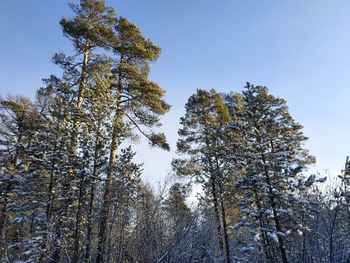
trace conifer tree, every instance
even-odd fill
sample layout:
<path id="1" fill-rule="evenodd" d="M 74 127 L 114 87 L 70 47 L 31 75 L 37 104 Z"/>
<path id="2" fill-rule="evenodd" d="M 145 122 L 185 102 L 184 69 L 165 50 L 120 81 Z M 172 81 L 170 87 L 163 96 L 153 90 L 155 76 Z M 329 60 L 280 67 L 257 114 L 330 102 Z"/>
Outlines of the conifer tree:
<path id="1" fill-rule="evenodd" d="M 82 126 L 83 134 L 81 142 L 81 149 L 85 154 L 84 159 L 87 160 L 86 167 L 87 173 L 80 178 L 80 185 L 79 190 L 80 194 L 79 203 L 83 214 L 77 211 L 76 216 L 81 217 L 80 221 L 86 229 L 86 237 L 84 241 L 81 245 L 85 245 L 85 251 L 81 251 L 80 258 L 82 253 L 85 261 L 90 263 L 93 237 L 94 221 L 97 214 L 95 210 L 98 206 L 96 199 L 99 193 L 98 188 L 99 184 L 102 180 L 101 175 L 105 172 L 107 165 L 107 158 L 109 133 L 111 118 L 111 111 L 110 106 L 112 98 L 109 92 L 112 83 L 111 74 L 110 60 L 105 58 L 100 58 L 99 63 L 95 63 L 89 72 L 91 77 L 87 83 L 86 98 L 84 102 L 84 107 L 87 111 L 82 120 Z M 76 219 L 76 236 L 79 236 L 80 229 L 81 227 Z M 85 217 L 86 223 L 82 222 Z M 78 241 L 75 247 L 78 247 Z"/>
<path id="2" fill-rule="evenodd" d="M 79 248 L 84 244 L 87 246 L 85 252 L 85 258 L 89 258 L 91 245 L 92 216 L 95 200 L 95 189 L 96 181 L 100 179 L 98 175 L 106 169 L 106 163 L 107 143 L 109 133 L 105 130 L 110 127 L 111 115 L 111 110 L 109 106 L 112 100 L 109 91 L 112 83 L 111 74 L 110 59 L 103 57 L 96 57 L 94 64 L 89 69 L 89 78 L 86 84 L 86 98 L 83 103 L 83 107 L 86 109 L 86 113 L 81 116 L 81 123 L 80 150 L 82 153 L 82 160 L 83 164 L 82 168 L 78 173 L 75 184 L 77 188 L 76 194 L 77 200 L 75 215 L 74 250 L 73 260 L 81 260 L 83 249 Z M 86 241 L 81 242 L 81 229 L 84 225 L 84 216 L 88 219 L 87 226 Z"/>
<path id="3" fill-rule="evenodd" d="M 175 239 L 178 239 L 181 233 L 185 227 L 188 219 L 190 215 L 190 210 L 186 203 L 187 189 L 179 183 L 175 183 L 169 188 L 168 198 L 164 202 L 164 208 L 167 212 L 169 214 L 169 218 L 170 228 L 175 231 L 176 235 Z"/>
<path id="4" fill-rule="evenodd" d="M 78 142 L 85 140 L 79 138 L 80 128 L 82 120 L 86 117 L 87 109 L 83 109 L 88 92 L 89 83 L 93 82 L 92 77 L 95 66 L 101 63 L 101 56 L 94 54 L 94 50 L 103 48 L 107 50 L 113 37 L 113 25 L 115 22 L 115 13 L 113 9 L 106 6 L 103 0 L 82 0 L 79 5 L 71 4 L 70 6 L 76 16 L 70 19 L 64 18 L 60 21 L 64 35 L 71 40 L 74 48 L 74 55 L 68 56 L 62 53 L 56 53 L 53 59 L 55 63 L 62 67 L 63 71 L 63 75 L 62 79 L 67 83 L 67 88 L 66 92 L 71 95 L 70 101 L 66 101 L 71 106 L 69 112 L 71 115 L 68 125 L 71 125 L 70 143 L 69 150 L 69 162 L 72 166 L 65 183 L 66 190 L 62 195 L 74 197 L 75 193 L 69 193 L 77 187 L 79 190 L 77 201 L 71 198 L 71 203 L 66 205 L 66 210 L 63 216 L 67 217 L 68 213 L 72 213 L 72 221 L 75 216 L 75 230 L 72 236 L 74 250 L 72 262 L 78 262 L 79 254 L 79 243 L 82 201 L 84 197 L 83 182 L 87 177 L 77 169 L 81 163 L 80 171 L 85 171 L 83 166 L 88 164 L 83 161 L 78 161 L 78 156 L 75 156 L 78 148 Z M 77 206 L 75 213 L 67 209 Z M 73 186 L 74 182 L 78 186 Z"/>
<path id="5" fill-rule="evenodd" d="M 12 241 L 20 240 L 22 237 L 17 235 L 22 228 L 17 228 L 18 224 L 25 222 L 25 211 L 22 205 L 23 199 L 23 194 L 21 187 L 25 181 L 25 173 L 28 169 L 28 158 L 27 151 L 30 147 L 33 141 L 34 133 L 38 128 L 37 122 L 33 121 L 37 118 L 38 114 L 34 105 L 28 98 L 22 97 L 10 97 L 0 101 L 0 154 L 0 160 L 1 164 L 0 175 L 0 251 L 2 255 L 0 259 L 6 260 L 7 254 L 7 246 L 12 246 Z"/>
<path id="6" fill-rule="evenodd" d="M 165 261 L 177 262 L 181 261 L 182 255 L 185 249 L 182 245 L 188 235 L 194 219 L 191 214 L 191 210 L 186 203 L 186 199 L 188 195 L 189 191 L 188 187 L 179 183 L 175 183 L 169 188 L 168 196 L 163 203 L 163 209 L 165 212 L 165 219 L 167 231 L 167 239 L 166 246 L 167 250 L 158 262 L 167 262 Z"/>
<path id="7" fill-rule="evenodd" d="M 109 229 L 107 248 L 108 246 L 107 255 L 107 259 L 114 257 L 118 262 L 122 262 L 126 260 L 129 250 L 129 240 L 133 229 L 133 225 L 135 217 L 134 215 L 142 186 L 141 180 L 142 164 L 136 164 L 133 160 L 136 153 L 132 151 L 130 145 L 129 147 L 122 149 L 120 154 L 117 159 L 117 163 L 114 176 L 113 189 L 112 217 L 119 219 L 112 221 Z"/>
<path id="8" fill-rule="evenodd" d="M 32 147 L 32 159 L 33 170 L 40 171 L 43 178 L 41 178 L 42 182 L 47 184 L 43 187 L 47 191 L 45 196 L 46 212 L 45 210 L 46 218 L 47 234 L 43 240 L 41 260 L 45 257 L 50 258 L 54 262 L 59 262 L 61 259 L 61 249 L 67 250 L 65 237 L 70 234 L 70 226 L 72 219 L 67 213 L 68 206 L 71 204 L 72 197 L 67 194 L 72 190 L 69 186 L 71 179 L 69 175 L 71 170 L 71 162 L 69 153 L 70 141 L 70 134 L 67 128 L 71 120 L 69 100 L 70 101 L 73 95 L 69 91 L 69 82 L 64 78 L 62 79 L 52 76 L 44 81 L 45 86 L 39 89 L 37 95 L 38 105 L 41 113 L 43 128 L 39 135 L 37 143 Z"/>
<path id="9" fill-rule="evenodd" d="M 142 165 L 134 162 L 135 153 L 127 142 L 144 137 L 151 145 L 166 150 L 170 148 L 163 134 L 155 131 L 161 124 L 161 116 L 171 108 L 164 99 L 165 91 L 149 78 L 151 65 L 160 56 L 161 48 L 142 35 L 139 28 L 123 17 L 117 17 L 113 8 L 107 7 L 104 0 L 80 0 L 78 4 L 70 4 L 75 16 L 59 20 L 64 36 L 71 41 L 73 48 L 71 56 L 61 53 L 54 54 L 53 62 L 62 68 L 62 76 L 51 75 L 44 80 L 33 101 L 21 96 L 0 98 L 0 262 L 56 262 L 72 263 L 83 262 L 211 262 L 269 263 L 350 262 L 350 197 L 349 193 L 350 161 L 346 161 L 345 169 L 340 176 L 341 182 L 326 189 L 315 184 L 325 181 L 317 175 L 305 175 L 308 166 L 315 160 L 304 147 L 306 138 L 300 125 L 290 116 L 285 100 L 272 96 L 266 87 L 247 84 L 241 93 L 221 94 L 214 90 L 199 90 L 188 99 L 182 119 L 177 149 L 180 156 L 171 163 L 178 176 L 186 176 L 202 186 L 197 207 L 187 205 L 188 188 L 179 183 L 172 184 L 166 197 L 165 185 L 158 193 L 142 181 Z"/>
<path id="10" fill-rule="evenodd" d="M 92 51 L 97 48 L 108 48 L 113 38 L 113 25 L 115 21 L 115 10 L 106 6 L 103 0 L 81 0 L 80 5 L 70 4 L 70 6 L 76 15 L 73 19 L 63 18 L 60 22 L 65 36 L 72 41 L 75 51 L 75 55 L 66 57 L 63 53 L 59 53 L 54 56 L 54 62 L 62 67 L 65 71 L 72 79 L 73 84 L 71 88 L 75 90 L 73 118 L 71 142 L 71 154 L 75 153 L 77 146 L 77 142 L 80 123 L 81 113 L 86 85 L 89 74 L 89 66 L 93 64 L 95 59 Z"/>
<path id="11" fill-rule="evenodd" d="M 182 117 L 180 122 L 182 127 L 179 131 L 180 140 L 178 140 L 177 147 L 179 153 L 185 154 L 185 158 L 175 159 L 172 164 L 179 175 L 194 176 L 209 191 L 214 207 L 218 237 L 220 249 L 225 255 L 226 262 L 230 262 L 230 252 L 228 240 L 227 228 L 224 201 L 224 182 L 229 174 L 226 174 L 223 169 L 226 161 L 224 157 L 224 153 L 226 136 L 231 136 L 225 132 L 231 119 L 229 112 L 221 96 L 214 90 L 206 91 L 197 89 L 197 93 L 190 97 L 186 105 L 186 112 L 184 117 Z"/>
<path id="12" fill-rule="evenodd" d="M 104 258 L 107 226 L 110 214 L 111 198 L 112 194 L 111 189 L 113 181 L 113 174 L 116 168 L 117 147 L 127 135 L 127 131 L 134 128 L 147 138 L 152 145 L 168 150 L 169 146 L 165 140 L 165 135 L 146 131 L 142 127 L 150 128 L 160 125 L 159 116 L 167 112 L 170 107 L 163 99 L 165 91 L 155 83 L 148 79 L 150 68 L 149 63 L 157 59 L 160 52 L 160 48 L 154 45 L 151 41 L 144 38 L 138 28 L 126 19 L 122 17 L 118 19 L 115 26 L 116 36 L 116 40 L 113 47 L 113 51 L 116 57 L 114 70 L 115 82 L 113 93 L 115 99 L 114 104 L 115 112 L 112 127 L 109 161 L 106 178 L 101 215 L 99 231 L 98 250 L 96 262 L 102 262 Z"/>
<path id="13" fill-rule="evenodd" d="M 285 246 L 285 241 L 289 231 L 293 227 L 297 228 L 298 222 L 294 222 L 293 209 L 296 204 L 301 205 L 298 195 L 309 183 L 302 178 L 301 173 L 307 165 L 315 161 L 303 147 L 303 142 L 307 139 L 302 132 L 302 126 L 294 121 L 289 112 L 284 100 L 270 95 L 266 87 L 254 86 L 248 83 L 242 95 L 243 111 L 238 113 L 240 120 L 237 124 L 245 139 L 242 145 L 244 154 L 242 159 L 245 165 L 245 172 L 238 185 L 241 188 L 245 190 L 245 198 L 239 202 L 243 210 L 252 221 L 257 220 L 261 234 L 267 258 L 272 262 L 280 258 L 285 263 L 289 262 Z M 278 257 L 273 250 L 273 242 L 277 242 L 278 252 Z M 240 222 L 244 225 L 249 225 L 249 223 Z"/>

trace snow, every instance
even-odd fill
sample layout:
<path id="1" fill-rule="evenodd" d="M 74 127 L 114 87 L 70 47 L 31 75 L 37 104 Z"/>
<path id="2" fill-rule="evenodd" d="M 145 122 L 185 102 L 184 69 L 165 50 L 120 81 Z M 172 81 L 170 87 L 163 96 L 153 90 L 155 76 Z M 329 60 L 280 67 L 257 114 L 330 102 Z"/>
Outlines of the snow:
<path id="1" fill-rule="evenodd" d="M 268 232 L 267 235 L 277 243 L 279 242 L 278 238 L 277 233 L 273 232 Z"/>

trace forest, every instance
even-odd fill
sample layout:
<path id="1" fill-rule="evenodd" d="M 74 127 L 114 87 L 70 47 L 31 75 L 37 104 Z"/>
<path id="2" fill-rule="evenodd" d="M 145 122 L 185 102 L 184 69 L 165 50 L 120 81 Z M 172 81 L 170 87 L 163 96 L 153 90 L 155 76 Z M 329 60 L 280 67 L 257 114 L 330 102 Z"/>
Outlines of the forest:
<path id="1" fill-rule="evenodd" d="M 327 175 L 310 173 L 307 169 L 315 163 L 315 157 L 304 147 L 308 139 L 303 132 L 303 127 L 290 114 L 286 100 L 270 94 L 268 87 L 246 83 L 240 92 L 221 92 L 214 89 L 198 89 L 187 101 L 178 132 L 177 153 L 171 164 L 174 179 L 156 188 L 142 180 L 143 164 L 136 162 L 133 144 L 143 139 L 150 145 L 169 152 L 170 147 L 165 134 L 160 131 L 162 116 L 172 109 L 165 99 L 165 90 L 149 78 L 151 66 L 160 56 L 161 48 L 144 36 L 138 27 L 126 18 L 120 16 L 102 0 L 81 0 L 79 4 L 69 4 L 74 14 L 59 21 L 63 34 L 70 42 L 74 52 L 70 54 L 59 52 L 53 55 L 52 61 L 62 74 L 45 76 L 33 100 L 23 96 L 1 96 L 0 104 L 0 262 L 7 263 L 62 262 L 66 263 L 93 262 L 185 263 L 190 262 L 220 263 L 350 263 L 350 163 L 347 159 L 344 167 L 340 167 L 337 183 L 328 183 Z M 201 187 L 194 203 L 189 201 L 193 187 Z"/>

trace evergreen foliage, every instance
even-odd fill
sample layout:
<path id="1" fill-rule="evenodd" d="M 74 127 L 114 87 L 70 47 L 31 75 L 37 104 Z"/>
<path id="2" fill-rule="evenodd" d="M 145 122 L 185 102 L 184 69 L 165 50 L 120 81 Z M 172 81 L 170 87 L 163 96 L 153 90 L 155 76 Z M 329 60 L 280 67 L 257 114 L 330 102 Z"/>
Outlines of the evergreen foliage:
<path id="1" fill-rule="evenodd" d="M 177 157 L 171 162 L 176 181 L 168 181 L 157 191 L 142 181 L 143 165 L 134 161 L 135 153 L 129 143 L 143 136 L 150 145 L 168 151 L 170 147 L 164 134 L 157 132 L 162 116 L 171 109 L 164 98 L 165 90 L 149 78 L 151 65 L 160 56 L 161 48 L 143 36 L 139 28 L 107 6 L 103 0 L 81 0 L 79 4 L 70 4 L 74 16 L 60 20 L 64 36 L 72 43 L 73 51 L 70 55 L 59 53 L 54 55 L 53 62 L 62 69 L 61 75 L 51 75 L 44 80 L 33 101 L 21 96 L 0 98 L 0 262 L 8 263 L 61 262 L 121 262 L 172 262 L 176 263 L 197 262 L 326 263 L 350 263 L 350 161 L 347 159 L 338 184 L 324 186 L 325 176 L 310 174 L 307 168 L 316 161 L 305 147 L 306 137 L 303 133 L 303 128 L 290 114 L 285 100 L 272 95 L 266 87 L 247 84 L 241 92 L 220 93 L 213 89 L 207 90 L 198 89 L 187 101 L 178 133 Z M 190 196 L 193 184 L 201 187 L 194 205 Z"/>

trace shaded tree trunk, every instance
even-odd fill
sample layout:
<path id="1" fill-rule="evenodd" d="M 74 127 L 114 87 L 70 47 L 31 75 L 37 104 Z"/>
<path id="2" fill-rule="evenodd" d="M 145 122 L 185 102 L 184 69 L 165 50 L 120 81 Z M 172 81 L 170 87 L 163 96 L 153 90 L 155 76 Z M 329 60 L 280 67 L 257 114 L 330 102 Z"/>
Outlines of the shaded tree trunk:
<path id="1" fill-rule="evenodd" d="M 121 104 L 122 82 L 122 76 L 121 63 L 118 68 L 119 68 L 117 89 L 116 102 L 116 109 L 115 116 L 113 122 L 113 129 L 110 150 L 109 163 L 108 167 L 104 193 L 103 198 L 103 202 L 101 211 L 99 231 L 98 240 L 97 254 L 96 263 L 102 263 L 105 251 L 106 235 L 107 228 L 110 210 L 112 193 L 113 174 L 115 170 L 116 161 L 117 155 L 117 146 L 120 135 L 121 117 Z"/>

